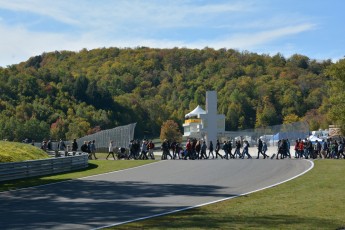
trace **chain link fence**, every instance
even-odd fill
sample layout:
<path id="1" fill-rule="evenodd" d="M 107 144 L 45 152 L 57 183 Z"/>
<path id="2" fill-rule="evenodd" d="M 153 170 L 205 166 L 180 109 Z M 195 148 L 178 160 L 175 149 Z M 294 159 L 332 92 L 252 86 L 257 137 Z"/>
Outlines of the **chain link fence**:
<path id="1" fill-rule="evenodd" d="M 133 140 L 136 123 L 132 123 L 124 126 L 120 126 L 115 128 L 101 131 L 91 135 L 85 136 L 76 140 L 78 144 L 79 148 L 84 142 L 85 141 L 91 141 L 95 140 L 95 144 L 96 146 L 97 152 L 107 152 L 110 141 L 113 141 L 113 146 L 118 147 L 128 148 L 130 141 Z M 71 145 L 72 143 L 71 141 L 67 141 L 65 145 Z"/>
<path id="2" fill-rule="evenodd" d="M 290 142 L 297 139 L 302 138 L 300 139 L 308 138 L 310 134 L 309 124 L 306 122 L 296 122 L 292 123 L 272 126 L 263 127 L 254 129 L 250 129 L 237 131 L 227 131 L 223 133 L 218 133 L 218 139 L 222 141 L 229 140 L 247 140 L 251 146 L 255 146 L 259 138 L 266 142 L 268 146 L 276 146 L 279 140 L 284 139 L 289 139 Z"/>

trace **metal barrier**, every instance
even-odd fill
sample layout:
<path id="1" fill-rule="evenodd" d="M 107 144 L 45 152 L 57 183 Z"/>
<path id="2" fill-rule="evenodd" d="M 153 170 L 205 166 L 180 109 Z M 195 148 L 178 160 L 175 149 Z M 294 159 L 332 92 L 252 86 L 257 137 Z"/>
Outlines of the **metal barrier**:
<path id="1" fill-rule="evenodd" d="M 31 177 L 47 175 L 77 170 L 89 167 L 88 166 L 88 154 L 83 154 L 80 155 L 56 158 L 38 160 L 30 161 L 18 162 L 4 163 L 0 163 L 0 181 L 12 180 Z"/>

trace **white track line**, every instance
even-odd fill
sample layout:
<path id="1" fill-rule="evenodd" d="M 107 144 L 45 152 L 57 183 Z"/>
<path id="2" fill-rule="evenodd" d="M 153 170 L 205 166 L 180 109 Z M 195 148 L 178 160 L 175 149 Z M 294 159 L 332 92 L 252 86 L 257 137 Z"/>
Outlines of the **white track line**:
<path id="1" fill-rule="evenodd" d="M 95 228 L 92 230 L 96 230 L 111 227 L 129 223 L 133 222 L 152 218 L 171 214 L 178 212 L 184 211 L 195 208 L 207 205 L 216 203 L 235 198 L 247 195 L 256 192 L 271 188 L 289 181 L 303 175 L 309 171 L 314 167 L 314 162 L 309 160 L 305 160 L 307 161 L 311 164 L 309 168 L 305 171 L 297 175 L 283 181 L 276 183 L 272 185 L 268 186 L 258 189 L 245 193 L 234 196 L 229 197 L 201 204 L 181 209 L 173 210 L 174 211 L 165 212 L 145 217 L 138 218 L 118 223 L 101 227 Z"/>

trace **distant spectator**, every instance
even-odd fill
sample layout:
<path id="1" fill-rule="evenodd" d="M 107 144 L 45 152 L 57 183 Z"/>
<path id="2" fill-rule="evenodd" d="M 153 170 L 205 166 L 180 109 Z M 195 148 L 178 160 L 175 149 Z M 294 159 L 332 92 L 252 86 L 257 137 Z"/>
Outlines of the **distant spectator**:
<path id="1" fill-rule="evenodd" d="M 106 160 L 108 160 L 108 158 L 111 154 L 113 156 L 114 160 L 116 160 L 114 152 L 114 148 L 113 141 L 110 141 L 108 148 L 108 156 L 107 154 Z"/>
<path id="2" fill-rule="evenodd" d="M 52 143 L 51 139 L 49 139 L 47 145 L 48 150 L 52 150 Z"/>
<path id="3" fill-rule="evenodd" d="M 61 138 L 58 144 L 58 150 L 61 151 L 65 151 L 66 146 L 63 140 Z"/>
<path id="4" fill-rule="evenodd" d="M 81 151 L 85 153 L 89 153 L 88 145 L 87 141 L 84 141 L 83 145 L 81 147 Z"/>
<path id="5" fill-rule="evenodd" d="M 42 150 L 46 151 L 47 149 L 47 141 L 43 141 L 41 147 Z"/>
<path id="6" fill-rule="evenodd" d="M 93 155 L 94 157 L 94 159 L 98 159 L 95 154 L 96 152 L 95 140 L 93 140 L 90 144 L 90 148 L 89 146 L 90 150 L 90 156 L 91 160 Z"/>
<path id="7" fill-rule="evenodd" d="M 75 138 L 72 143 L 72 151 L 75 152 L 78 150 L 78 145 Z"/>

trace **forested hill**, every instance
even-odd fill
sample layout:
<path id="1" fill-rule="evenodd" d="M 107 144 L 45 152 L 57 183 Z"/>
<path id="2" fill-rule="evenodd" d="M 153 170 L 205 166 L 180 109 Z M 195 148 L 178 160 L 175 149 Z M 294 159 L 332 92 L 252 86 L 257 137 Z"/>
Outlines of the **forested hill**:
<path id="1" fill-rule="evenodd" d="M 329 93 L 328 84 L 330 77 L 325 75 L 325 70 L 334 64 L 329 60 L 321 61 L 312 60 L 305 56 L 297 54 L 287 58 L 279 54 L 272 56 L 226 49 L 215 50 L 209 48 L 201 49 L 155 49 L 142 47 L 134 49 L 107 48 L 72 52 L 66 51 L 46 53 L 31 58 L 25 62 L 0 69 L 0 139 L 19 140 L 26 138 L 32 138 L 38 141 L 48 137 L 70 139 L 128 123 L 137 122 L 136 136 L 159 136 L 161 126 L 164 121 L 172 119 L 182 126 L 184 115 L 199 105 L 205 107 L 205 91 L 214 90 L 218 92 L 218 112 L 226 115 L 226 130 L 234 130 L 251 128 L 307 119 L 314 128 L 327 126 L 329 122 L 327 115 Z"/>

